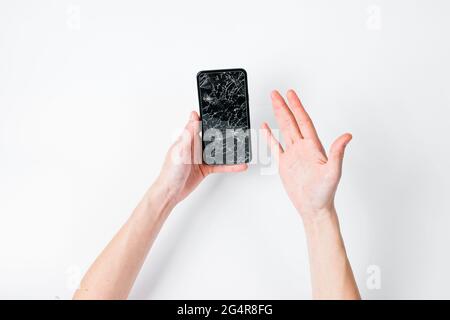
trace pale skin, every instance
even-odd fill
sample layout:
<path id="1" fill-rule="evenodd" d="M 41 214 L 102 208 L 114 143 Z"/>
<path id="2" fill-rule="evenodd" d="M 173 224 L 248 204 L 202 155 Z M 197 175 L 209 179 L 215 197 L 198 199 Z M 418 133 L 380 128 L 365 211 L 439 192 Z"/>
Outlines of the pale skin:
<path id="1" fill-rule="evenodd" d="M 334 205 L 334 198 L 341 174 L 344 150 L 351 137 L 350 133 L 343 135 L 334 142 L 327 157 L 310 119 L 294 91 L 290 90 L 287 94 L 289 106 L 277 91 L 272 92 L 272 102 L 275 115 L 285 142 L 284 148 L 275 138 L 266 122 L 262 126 L 272 151 L 278 160 L 280 175 L 288 195 L 302 219 L 306 231 L 312 280 L 313 297 L 317 299 L 360 299 L 359 294 L 341 236 L 336 211 Z M 144 262 L 146 257 L 164 222 L 174 208 L 196 188 L 204 178 L 213 173 L 228 173 L 245 171 L 248 165 L 228 165 L 210 166 L 201 163 L 201 157 L 199 129 L 199 115 L 193 111 L 182 135 L 171 147 L 158 177 L 126 222 L 91 266 L 82 280 L 79 288 L 74 295 L 74 299 L 126 299 Z"/>
<path id="2" fill-rule="evenodd" d="M 266 122 L 262 126 L 269 144 L 279 163 L 279 173 L 285 189 L 294 206 L 302 218 L 307 239 L 312 282 L 313 299 L 361 299 L 346 252 L 340 231 L 339 224 L 334 203 L 334 199 L 342 171 L 342 165 L 345 148 L 352 138 L 351 134 L 346 133 L 335 140 L 327 156 L 317 134 L 312 121 L 306 111 L 297 95 L 293 90 L 288 90 L 287 95 L 288 104 L 278 91 L 273 91 L 271 95 L 274 113 L 285 143 L 284 148 L 275 138 Z"/>

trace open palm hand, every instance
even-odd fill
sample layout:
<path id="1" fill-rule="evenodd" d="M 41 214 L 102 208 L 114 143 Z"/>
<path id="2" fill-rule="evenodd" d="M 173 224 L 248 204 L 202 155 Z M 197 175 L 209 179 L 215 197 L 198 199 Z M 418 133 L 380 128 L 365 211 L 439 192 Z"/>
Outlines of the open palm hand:
<path id="1" fill-rule="evenodd" d="M 278 91 L 272 92 L 272 102 L 275 116 L 285 142 L 284 148 L 274 136 L 268 124 L 264 123 L 262 127 L 266 134 L 267 139 L 272 151 L 279 160 L 279 172 L 284 186 L 293 204 L 303 217 L 316 217 L 322 212 L 329 212 L 334 206 L 334 197 L 341 175 L 343 158 L 345 147 L 353 136 L 347 133 L 337 138 L 331 147 L 328 156 L 324 150 L 313 124 L 297 95 L 292 89 L 287 92 L 288 105 Z"/>

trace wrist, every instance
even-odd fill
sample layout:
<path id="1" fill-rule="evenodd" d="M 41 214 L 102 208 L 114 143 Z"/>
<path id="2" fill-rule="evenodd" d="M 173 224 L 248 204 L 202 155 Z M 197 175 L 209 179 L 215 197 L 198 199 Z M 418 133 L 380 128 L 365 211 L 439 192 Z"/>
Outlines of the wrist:
<path id="1" fill-rule="evenodd" d="M 306 214 L 302 215 L 303 222 L 306 234 L 313 234 L 318 232 L 322 232 L 322 230 L 327 229 L 339 229 L 339 223 L 336 211 L 333 205 L 332 207 L 315 210 Z"/>
<path id="2" fill-rule="evenodd" d="M 176 205 L 175 197 L 172 194 L 170 189 L 163 184 L 156 180 L 146 193 L 144 197 L 144 202 L 150 204 L 161 216 L 166 217 Z"/>

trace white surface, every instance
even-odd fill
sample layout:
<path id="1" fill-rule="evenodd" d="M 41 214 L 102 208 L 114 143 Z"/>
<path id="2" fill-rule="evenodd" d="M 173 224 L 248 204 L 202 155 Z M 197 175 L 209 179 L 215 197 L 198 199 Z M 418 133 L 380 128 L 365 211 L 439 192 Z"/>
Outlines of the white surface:
<path id="1" fill-rule="evenodd" d="M 362 1 L 228 1 L 226 6 L 223 1 L 25 1 L 1 0 L 0 13 L 0 298 L 70 298 L 78 276 L 83 273 L 125 220 L 157 173 L 174 132 L 182 127 L 192 109 L 197 109 L 195 75 L 200 69 L 242 67 L 248 70 L 252 127 L 258 127 L 264 118 L 275 126 L 268 98 L 271 89 L 298 89 L 327 147 L 337 135 L 349 130 L 355 137 L 348 149 L 337 202 L 345 243 L 364 298 L 450 298 L 449 217 L 450 55 L 450 3 L 446 1 Z M 278 176 L 261 175 L 261 165 L 253 165 L 246 174 L 211 177 L 174 211 L 164 227 L 135 285 L 131 298 L 310 298 L 310 289 L 306 247 L 301 222 L 283 191 Z M 371 264 L 381 269 L 381 289 L 372 291 L 366 284 Z"/>

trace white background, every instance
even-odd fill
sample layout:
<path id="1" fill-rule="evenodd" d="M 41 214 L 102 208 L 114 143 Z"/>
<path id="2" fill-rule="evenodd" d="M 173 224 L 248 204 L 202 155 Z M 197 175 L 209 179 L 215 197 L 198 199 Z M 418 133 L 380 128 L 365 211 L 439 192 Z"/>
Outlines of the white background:
<path id="1" fill-rule="evenodd" d="M 175 132 L 184 126 L 190 111 L 198 108 L 195 75 L 201 69 L 244 67 L 248 72 L 252 127 L 257 128 L 264 119 L 275 126 L 269 100 L 270 89 L 297 88 L 327 148 L 340 133 L 351 131 L 355 138 L 348 147 L 337 202 L 343 235 L 360 290 L 364 298 L 450 298 L 449 166 L 450 66 L 450 2 L 443 0 L 248 1 L 238 0 L 218 1 L 25 1 L 1 0 L 0 5 L 0 298 L 64 299 L 72 296 L 76 282 L 126 219 L 156 175 Z M 176 208 L 164 226 L 132 291 L 131 298 L 149 299 L 182 298 L 310 298 L 310 283 L 304 235 L 301 221 L 284 192 L 277 175 L 261 175 L 262 164 L 253 164 L 247 173 L 209 177 L 190 197 Z M 381 270 L 381 288 L 376 290 L 366 284 L 373 264 Z"/>

